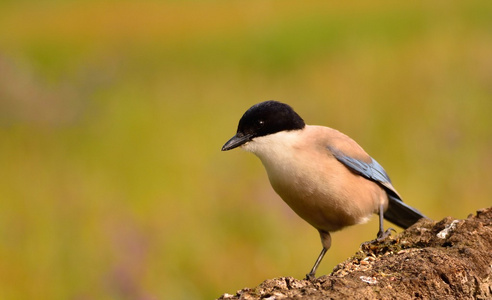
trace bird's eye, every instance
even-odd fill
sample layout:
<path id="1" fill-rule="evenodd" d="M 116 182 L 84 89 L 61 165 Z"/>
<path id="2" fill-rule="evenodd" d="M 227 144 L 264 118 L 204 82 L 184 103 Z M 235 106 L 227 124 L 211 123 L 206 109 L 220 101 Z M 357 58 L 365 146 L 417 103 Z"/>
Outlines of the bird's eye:
<path id="1" fill-rule="evenodd" d="M 258 129 L 264 126 L 264 121 L 262 120 L 257 120 L 256 125 L 256 126 Z"/>

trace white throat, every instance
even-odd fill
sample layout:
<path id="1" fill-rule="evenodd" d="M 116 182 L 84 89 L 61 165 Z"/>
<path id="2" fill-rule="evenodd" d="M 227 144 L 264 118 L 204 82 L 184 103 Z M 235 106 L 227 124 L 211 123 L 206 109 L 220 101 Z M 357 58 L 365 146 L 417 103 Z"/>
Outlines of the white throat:
<path id="1" fill-rule="evenodd" d="M 258 156 L 266 168 L 275 164 L 285 162 L 292 158 L 293 152 L 292 150 L 298 145 L 303 130 L 293 130 L 291 131 L 283 131 L 268 135 L 255 138 L 247 143 L 241 146 L 245 151 L 251 152 Z"/>

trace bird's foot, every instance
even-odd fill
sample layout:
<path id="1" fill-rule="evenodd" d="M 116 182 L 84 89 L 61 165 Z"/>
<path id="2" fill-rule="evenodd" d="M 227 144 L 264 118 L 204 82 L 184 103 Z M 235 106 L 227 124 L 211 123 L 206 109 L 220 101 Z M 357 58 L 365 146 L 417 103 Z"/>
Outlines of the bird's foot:
<path id="1" fill-rule="evenodd" d="M 396 232 L 396 230 L 392 228 L 389 228 L 385 231 L 379 231 L 377 235 L 376 239 L 365 242 L 360 245 L 366 247 L 367 247 L 372 244 L 381 242 L 383 241 L 390 236 L 392 231 Z"/>
<path id="2" fill-rule="evenodd" d="M 303 280 L 307 280 L 312 282 L 312 281 L 316 280 L 316 278 L 315 274 L 311 273 L 307 273 L 309 274 L 306 274 L 306 278 Z"/>
<path id="3" fill-rule="evenodd" d="M 391 235 L 391 231 L 396 232 L 396 230 L 392 228 L 388 228 L 387 230 L 383 232 L 384 231 L 379 231 L 377 235 L 376 241 L 379 242 L 383 241 L 384 240 Z"/>

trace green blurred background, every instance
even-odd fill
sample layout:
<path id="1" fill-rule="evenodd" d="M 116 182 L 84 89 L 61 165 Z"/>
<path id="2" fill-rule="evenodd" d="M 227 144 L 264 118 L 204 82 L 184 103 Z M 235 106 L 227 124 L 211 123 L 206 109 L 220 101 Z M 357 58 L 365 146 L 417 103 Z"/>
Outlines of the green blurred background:
<path id="1" fill-rule="evenodd" d="M 254 103 L 274 98 L 291 104 L 309 124 L 332 126 L 353 137 L 386 168 L 403 199 L 436 220 L 450 215 L 459 218 L 492 204 L 492 1 L 360 1 L 349 3 L 292 0 L 280 1 L 48 1 L 0 1 L 0 287 L 0 299 L 210 299 L 279 275 L 302 278 L 312 265 L 321 248 L 317 232 L 298 217 L 273 193 L 259 159 L 241 150 L 222 153 L 219 148 L 234 134 L 240 116 Z M 375 217 L 370 223 L 333 234 L 333 245 L 319 271 L 319 275 L 329 273 L 335 265 L 356 252 L 360 243 L 375 237 L 377 221 Z"/>

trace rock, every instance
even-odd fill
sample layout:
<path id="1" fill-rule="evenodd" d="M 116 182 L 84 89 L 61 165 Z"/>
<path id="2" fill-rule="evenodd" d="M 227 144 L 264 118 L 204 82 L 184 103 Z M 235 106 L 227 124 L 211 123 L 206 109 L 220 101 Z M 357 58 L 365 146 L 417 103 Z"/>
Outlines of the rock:
<path id="1" fill-rule="evenodd" d="M 430 299 L 492 299 L 492 207 L 478 211 L 464 220 L 456 220 L 449 217 L 437 222 L 429 220 L 421 220 L 400 234 L 380 242 L 375 241 L 362 244 L 359 253 L 335 267 L 333 272 L 329 275 L 322 276 L 312 281 L 295 279 L 291 277 L 284 277 L 266 280 L 255 288 L 242 289 L 234 295 L 224 294 L 218 299 L 266 299 L 270 300 L 283 299 L 413 299 L 417 298 Z"/>

